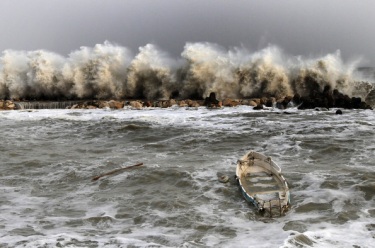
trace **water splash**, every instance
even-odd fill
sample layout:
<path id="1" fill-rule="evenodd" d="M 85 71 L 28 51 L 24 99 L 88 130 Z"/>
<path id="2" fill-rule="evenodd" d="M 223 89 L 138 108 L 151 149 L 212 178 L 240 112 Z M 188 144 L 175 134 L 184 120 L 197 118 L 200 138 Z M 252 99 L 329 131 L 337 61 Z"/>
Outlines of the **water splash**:
<path id="1" fill-rule="evenodd" d="M 205 98 L 212 92 L 216 92 L 218 99 L 231 98 L 246 98 L 268 96 L 274 96 L 278 98 L 298 94 L 302 96 L 320 92 L 327 87 L 332 90 L 336 89 L 347 95 L 365 98 L 374 87 L 373 81 L 365 78 L 357 73 L 358 61 L 345 63 L 342 59 L 339 51 L 316 58 L 306 58 L 289 56 L 276 46 L 270 46 L 257 52 L 251 52 L 243 48 L 225 49 L 216 44 L 208 43 L 187 43 L 178 59 L 173 58 L 153 44 L 148 44 L 140 48 L 135 57 L 129 49 L 106 41 L 93 47 L 82 47 L 65 57 L 52 52 L 42 50 L 32 51 L 24 51 L 4 50 L 0 58 L 0 99 L 56 100 L 128 98 L 165 99 L 172 97 L 189 98 Z"/>
<path id="2" fill-rule="evenodd" d="M 176 67 L 177 61 L 173 60 L 168 54 L 158 49 L 155 45 L 147 44 L 146 46 L 139 48 L 139 53 L 132 61 L 128 70 L 126 86 L 127 92 L 127 97 L 139 98 L 156 99 L 164 98 L 168 99 L 174 91 L 178 90 L 178 87 L 176 79 Z"/>
<path id="3" fill-rule="evenodd" d="M 114 45 L 106 41 L 104 44 L 98 44 L 93 48 L 85 47 L 81 47 L 81 49 L 70 54 L 67 60 L 66 60 L 63 72 L 65 82 L 71 86 L 72 93 L 79 98 L 93 98 L 97 99 L 120 98 L 126 94 L 126 89 L 124 88 L 126 80 L 127 69 L 131 63 L 132 57 L 131 52 L 126 48 Z"/>

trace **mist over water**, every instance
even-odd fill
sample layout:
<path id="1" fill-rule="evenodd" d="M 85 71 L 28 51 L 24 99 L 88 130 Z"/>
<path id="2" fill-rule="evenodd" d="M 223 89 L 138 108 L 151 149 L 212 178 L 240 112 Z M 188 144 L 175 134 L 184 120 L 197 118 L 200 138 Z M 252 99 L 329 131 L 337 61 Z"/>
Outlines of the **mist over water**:
<path id="1" fill-rule="evenodd" d="M 42 50 L 32 51 L 21 51 L 7 50 L 3 51 L 0 60 L 0 99 L 55 100 L 90 99 L 116 99 L 131 98 L 148 99 L 191 98 L 197 99 L 206 97 L 214 91 L 219 99 L 230 98 L 246 98 L 266 96 L 282 97 L 298 93 L 302 96 L 308 95 L 315 91 L 322 91 L 326 85 L 347 95 L 365 98 L 373 88 L 373 79 L 369 79 L 358 73 L 357 69 L 360 61 L 343 62 L 339 51 L 314 58 L 305 58 L 288 55 L 276 46 L 270 46 L 259 51 L 251 52 L 244 48 L 236 47 L 228 50 L 211 43 L 186 43 L 180 58 L 173 58 L 166 52 L 159 49 L 156 45 L 150 44 L 140 47 L 138 53 L 134 54 L 128 48 L 106 42 L 91 47 L 82 47 L 78 50 L 71 52 L 67 57 L 51 52 Z"/>

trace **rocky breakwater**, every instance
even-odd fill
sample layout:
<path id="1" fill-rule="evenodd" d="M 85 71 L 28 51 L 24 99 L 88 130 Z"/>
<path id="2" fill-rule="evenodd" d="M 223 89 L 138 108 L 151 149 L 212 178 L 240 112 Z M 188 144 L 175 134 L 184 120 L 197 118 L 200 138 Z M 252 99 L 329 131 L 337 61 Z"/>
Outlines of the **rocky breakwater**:
<path id="1" fill-rule="evenodd" d="M 216 99 L 216 94 L 213 92 L 203 100 L 189 100 L 191 99 L 179 100 L 172 99 L 166 100 L 111 100 L 107 101 L 101 100 L 70 102 L 72 104 L 57 104 L 55 102 L 49 107 L 48 102 L 43 102 L 42 106 L 40 102 L 36 102 L 36 108 L 55 108 L 61 108 L 61 106 L 66 106 L 63 108 L 74 109 L 122 109 L 126 108 L 131 109 L 140 109 L 148 107 L 168 108 L 173 106 L 191 108 L 195 108 L 203 106 L 211 108 L 234 107 L 240 105 L 252 106 L 256 110 L 271 108 L 286 109 L 292 107 L 298 107 L 298 109 L 332 108 L 355 109 L 371 109 L 373 108 L 359 97 L 350 97 L 335 90 L 332 91 L 328 86 L 323 91 L 319 92 L 316 91 L 308 96 L 300 96 L 298 93 L 293 96 L 287 96 L 280 98 L 270 97 L 266 97 L 246 99 L 233 99 L 227 98 L 220 100 Z M 26 105 L 16 101 L 4 100 L 0 100 L 0 110 L 8 110 L 25 109 Z M 34 109 L 32 102 L 28 102 L 27 109 Z"/>
<path id="2" fill-rule="evenodd" d="M 173 106 L 195 108 L 202 106 L 205 106 L 203 100 L 192 100 L 188 99 L 184 100 L 177 100 L 172 99 L 168 100 L 159 100 L 153 101 L 145 100 L 147 101 L 139 100 L 111 100 L 107 101 L 101 100 L 77 101 L 73 102 L 69 101 L 65 102 L 65 104 L 56 104 L 56 102 L 40 101 L 26 101 L 28 102 L 22 101 L 0 100 L 0 110 L 11 110 L 34 109 L 122 109 L 126 108 L 131 109 L 140 109 L 148 107 L 164 108 L 168 108 Z"/>
<path id="3" fill-rule="evenodd" d="M 124 101 L 114 101 L 116 100 L 104 101 L 94 100 L 92 101 L 85 101 L 75 104 L 70 107 L 70 109 L 96 109 L 100 108 L 101 109 L 105 108 L 112 109 L 123 109 L 125 104 Z"/>
<path id="4" fill-rule="evenodd" d="M 230 107 L 234 107 L 240 105 L 244 105 L 253 106 L 255 110 L 270 108 L 286 109 L 292 107 L 298 107 L 298 109 L 312 109 L 323 108 L 327 109 L 332 108 L 355 109 L 372 109 L 372 106 L 364 101 L 359 97 L 350 97 L 347 95 L 341 93 L 337 90 L 332 90 L 327 86 L 321 92 L 315 91 L 311 94 L 307 96 L 300 96 L 298 93 L 293 96 L 287 96 L 280 98 L 270 97 L 266 97 L 246 99 L 225 99 L 221 101 L 217 100 L 214 93 L 211 93 L 210 96 L 205 99 L 204 105 L 211 108 Z"/>
<path id="5" fill-rule="evenodd" d="M 371 106 L 359 97 L 351 97 L 340 92 L 336 89 L 331 91 L 330 87 L 326 86 L 321 92 L 316 91 L 312 92 L 309 96 L 300 96 L 297 94 L 290 100 L 298 106 L 299 109 L 310 109 L 319 107 L 322 108 L 333 108 L 356 109 L 372 109 L 372 106 Z"/>
<path id="6" fill-rule="evenodd" d="M 14 102 L 9 100 L 0 100 L 0 110 L 12 110 L 16 109 L 16 106 Z"/>

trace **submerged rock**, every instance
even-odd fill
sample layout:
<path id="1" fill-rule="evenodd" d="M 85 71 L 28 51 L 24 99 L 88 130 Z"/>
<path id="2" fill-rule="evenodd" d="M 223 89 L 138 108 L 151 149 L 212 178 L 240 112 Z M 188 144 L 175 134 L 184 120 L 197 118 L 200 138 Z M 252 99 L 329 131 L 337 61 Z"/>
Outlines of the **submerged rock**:
<path id="1" fill-rule="evenodd" d="M 229 181 L 229 177 L 227 175 L 223 175 L 219 177 L 218 178 L 219 182 L 224 183 L 230 182 Z"/>

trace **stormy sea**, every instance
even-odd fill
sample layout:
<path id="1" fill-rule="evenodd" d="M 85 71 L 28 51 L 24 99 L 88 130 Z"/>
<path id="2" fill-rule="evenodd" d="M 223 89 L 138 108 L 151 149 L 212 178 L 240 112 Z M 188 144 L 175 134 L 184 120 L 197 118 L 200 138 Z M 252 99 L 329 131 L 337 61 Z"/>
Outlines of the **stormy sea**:
<path id="1" fill-rule="evenodd" d="M 257 110 L 250 106 L 225 107 L 218 109 L 173 106 L 168 108 L 108 109 L 29 109 L 0 111 L 0 193 L 0 247 L 357 247 L 373 247 L 375 240 L 375 114 L 373 110 L 343 109 L 341 115 L 336 114 L 337 108 L 300 110 L 294 105 L 286 109 L 268 108 Z M 342 62 L 339 52 L 314 58 L 304 58 L 288 56 L 274 46 L 253 53 L 239 48 L 227 50 L 212 44 L 204 43 L 187 44 L 179 59 L 175 59 L 151 44 L 141 47 L 139 53 L 134 56 L 125 48 L 105 42 L 92 48 L 83 47 L 65 57 L 48 51 L 3 51 L 0 60 L 0 99 L 54 100 L 147 98 L 151 99 L 207 97 L 210 92 L 216 92 L 218 99 L 259 97 L 263 94 L 278 97 L 296 94 L 303 95 L 315 90 L 321 90 L 327 85 L 348 95 L 373 101 L 374 75 L 370 70 L 361 73 L 356 62 Z M 233 178 L 237 160 L 250 149 L 269 155 L 280 167 L 290 186 L 291 208 L 285 215 L 277 218 L 265 217 L 243 199 Z M 120 168 L 140 164 L 144 164 L 92 181 L 94 177 Z M 231 178 L 227 183 L 220 183 L 217 176 L 225 174 Z"/>

